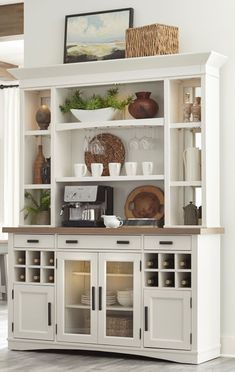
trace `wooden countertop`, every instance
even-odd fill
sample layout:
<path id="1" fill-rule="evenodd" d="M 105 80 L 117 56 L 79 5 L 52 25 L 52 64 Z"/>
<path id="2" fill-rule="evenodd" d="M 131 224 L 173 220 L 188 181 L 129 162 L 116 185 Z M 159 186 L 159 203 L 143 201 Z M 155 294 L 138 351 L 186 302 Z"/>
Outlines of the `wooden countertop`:
<path id="1" fill-rule="evenodd" d="M 8 233 L 33 234 L 63 234 L 100 235 L 193 235 L 216 234 L 224 234 L 224 228 L 220 227 L 212 227 L 208 228 L 200 227 L 172 227 L 166 228 L 148 227 L 133 227 L 127 226 L 115 229 L 113 228 L 97 228 L 65 227 L 9 227 L 3 228 L 3 232 Z"/>

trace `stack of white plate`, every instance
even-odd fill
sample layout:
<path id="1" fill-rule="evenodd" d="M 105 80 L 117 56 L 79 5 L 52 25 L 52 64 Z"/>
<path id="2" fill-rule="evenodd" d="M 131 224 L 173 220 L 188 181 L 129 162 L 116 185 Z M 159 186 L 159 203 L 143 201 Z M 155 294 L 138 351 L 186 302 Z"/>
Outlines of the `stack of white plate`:
<path id="1" fill-rule="evenodd" d="M 121 291 L 117 291 L 117 300 L 120 305 L 127 307 L 133 306 L 133 290 L 119 290 Z"/>
<path id="2" fill-rule="evenodd" d="M 109 306 L 110 306 L 116 303 L 116 293 L 113 291 L 107 291 L 106 294 L 106 305 Z"/>
<path id="3" fill-rule="evenodd" d="M 110 306 L 116 303 L 116 293 L 113 291 L 107 291 L 106 294 L 106 305 L 109 306 Z M 85 305 L 89 305 L 91 304 L 90 291 L 88 290 L 81 295 L 81 303 Z"/>

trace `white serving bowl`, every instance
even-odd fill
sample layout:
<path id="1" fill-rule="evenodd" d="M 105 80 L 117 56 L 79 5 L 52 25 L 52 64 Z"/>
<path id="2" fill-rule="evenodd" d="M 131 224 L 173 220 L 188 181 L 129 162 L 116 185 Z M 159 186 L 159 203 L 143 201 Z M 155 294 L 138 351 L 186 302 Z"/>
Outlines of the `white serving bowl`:
<path id="1" fill-rule="evenodd" d="M 113 119 L 116 110 L 114 108 L 108 107 L 109 108 L 104 108 L 100 109 L 92 110 L 72 109 L 70 110 L 75 117 L 77 119 L 81 122 L 87 122 L 92 121 L 90 122 L 101 121 L 108 121 Z"/>
<path id="2" fill-rule="evenodd" d="M 133 305 L 133 299 L 132 297 L 126 298 L 120 298 L 118 295 L 117 299 L 118 303 L 123 306 L 128 307 L 129 307 Z"/>

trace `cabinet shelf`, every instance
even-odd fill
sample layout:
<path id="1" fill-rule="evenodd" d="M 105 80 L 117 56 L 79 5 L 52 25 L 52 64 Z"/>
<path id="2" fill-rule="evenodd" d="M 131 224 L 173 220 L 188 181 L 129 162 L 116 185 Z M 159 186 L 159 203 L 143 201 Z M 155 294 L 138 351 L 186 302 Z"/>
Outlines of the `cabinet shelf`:
<path id="1" fill-rule="evenodd" d="M 202 181 L 171 181 L 170 184 L 171 187 L 191 187 L 189 186 L 194 187 L 201 187 L 202 185 Z"/>
<path id="2" fill-rule="evenodd" d="M 106 310 L 111 311 L 133 311 L 133 307 L 127 307 L 115 304 L 115 305 L 110 306 L 106 306 Z"/>
<path id="3" fill-rule="evenodd" d="M 110 277 L 117 277 L 115 276 L 124 277 L 133 277 L 133 274 L 128 274 L 122 273 L 124 274 L 120 273 L 107 273 L 107 276 Z"/>
<path id="4" fill-rule="evenodd" d="M 56 126 L 56 130 L 59 131 L 82 130 L 80 129 L 105 128 L 133 128 L 134 126 L 139 127 L 154 127 L 163 126 L 164 124 L 164 118 L 152 118 L 150 119 L 141 119 L 119 120 L 105 121 L 101 123 L 100 121 L 94 122 L 86 122 L 64 123 L 57 123 Z"/>
<path id="5" fill-rule="evenodd" d="M 75 275 L 79 275 L 90 276 L 91 273 L 87 272 L 79 272 L 75 271 L 71 274 Z"/>
<path id="6" fill-rule="evenodd" d="M 49 184 L 25 184 L 24 187 L 24 189 L 28 189 L 26 190 L 32 189 L 30 190 L 35 189 L 51 189 L 51 185 Z"/>
<path id="7" fill-rule="evenodd" d="M 56 182 L 58 183 L 79 182 L 95 182 L 99 181 L 100 182 L 105 181 L 103 182 L 112 181 L 117 181 L 115 182 L 122 181 L 148 181 L 153 180 L 151 181 L 158 180 L 164 180 L 164 175 L 152 175 L 148 176 L 139 175 L 135 176 L 119 176 L 115 177 L 107 176 L 96 177 L 88 176 L 80 178 L 74 177 L 66 177 L 56 178 Z"/>
<path id="8" fill-rule="evenodd" d="M 170 123 L 170 128 L 173 129 L 200 129 L 201 127 L 201 122 L 180 122 L 178 123 Z"/>
<path id="9" fill-rule="evenodd" d="M 92 307 L 88 305 L 78 304 L 69 304 L 65 306 L 66 308 L 77 309 L 89 309 Z"/>
<path id="10" fill-rule="evenodd" d="M 25 136 L 49 136 L 51 135 L 51 131 L 49 130 L 28 130 L 26 131 L 25 132 Z"/>

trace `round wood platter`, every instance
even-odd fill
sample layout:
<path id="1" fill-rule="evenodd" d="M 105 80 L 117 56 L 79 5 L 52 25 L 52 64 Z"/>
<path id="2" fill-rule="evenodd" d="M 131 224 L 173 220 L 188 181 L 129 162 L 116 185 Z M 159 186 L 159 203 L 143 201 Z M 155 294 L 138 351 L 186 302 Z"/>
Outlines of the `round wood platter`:
<path id="1" fill-rule="evenodd" d="M 128 196 L 125 205 L 125 214 L 126 218 L 153 218 L 159 221 L 164 215 L 164 194 L 162 190 L 155 186 L 151 186 L 147 185 L 145 186 L 141 186 L 134 189 Z"/>
<path id="2" fill-rule="evenodd" d="M 104 168 L 103 171 L 102 176 L 109 176 L 109 171 L 108 164 L 112 162 L 121 163 L 121 167 L 125 160 L 125 148 L 123 143 L 120 138 L 110 133 L 102 133 L 92 138 L 90 144 L 97 139 L 99 140 L 104 148 L 104 154 L 94 154 L 90 152 L 85 152 L 84 157 L 85 155 L 85 162 L 89 171 L 91 172 L 91 163 L 102 163 Z"/>

